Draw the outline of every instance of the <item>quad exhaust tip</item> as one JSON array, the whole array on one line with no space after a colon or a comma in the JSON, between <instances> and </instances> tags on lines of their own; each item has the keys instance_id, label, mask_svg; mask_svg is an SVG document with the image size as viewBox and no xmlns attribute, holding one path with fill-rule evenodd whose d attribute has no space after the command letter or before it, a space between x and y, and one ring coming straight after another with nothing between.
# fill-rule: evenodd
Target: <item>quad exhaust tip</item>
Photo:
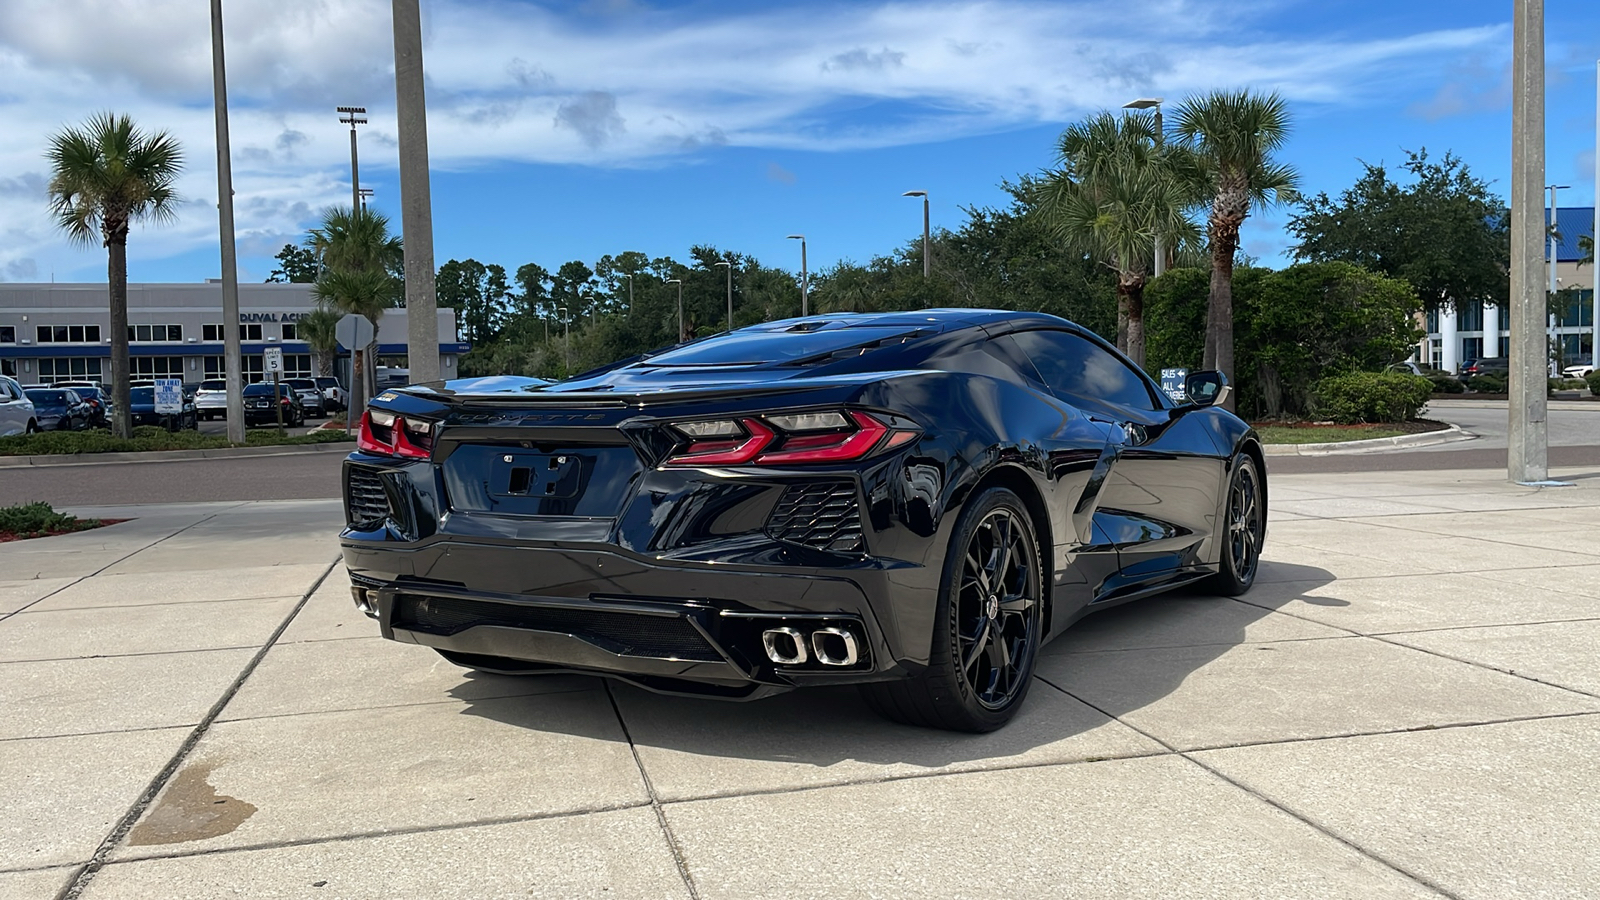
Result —
<instances>
[{"instance_id":1,"label":"quad exhaust tip","mask_svg":"<svg viewBox=\"0 0 1600 900\"><path fill-rule=\"evenodd\" d=\"M364 588L357 586L352 586L351 590L355 604L361 612L370 617L375 619L380 617L379 608L378 590Z\"/></svg>"},{"instance_id":2,"label":"quad exhaust tip","mask_svg":"<svg viewBox=\"0 0 1600 900\"><path fill-rule=\"evenodd\" d=\"M768 629L762 632L762 642L769 660L778 665L793 666L804 665L812 655L823 666L842 667L853 666L860 660L856 636L847 629L835 627L820 628L810 633L809 640L797 629L785 626Z\"/></svg>"}]
</instances>

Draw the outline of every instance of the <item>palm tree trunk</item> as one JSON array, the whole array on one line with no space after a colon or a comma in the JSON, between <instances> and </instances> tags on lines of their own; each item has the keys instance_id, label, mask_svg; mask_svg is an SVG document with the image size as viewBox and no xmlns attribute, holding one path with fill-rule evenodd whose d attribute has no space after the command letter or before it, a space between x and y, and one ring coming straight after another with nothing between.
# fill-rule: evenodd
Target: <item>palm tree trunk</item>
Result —
<instances>
[{"instance_id":1,"label":"palm tree trunk","mask_svg":"<svg viewBox=\"0 0 1600 900\"><path fill-rule=\"evenodd\" d=\"M1232 284L1234 260L1239 234L1238 223L1225 222L1213 224L1211 245L1212 267L1209 289L1207 329L1204 368L1222 371L1230 383L1234 382L1234 352ZM1234 406L1233 391L1223 405L1232 412Z\"/></svg>"},{"instance_id":2,"label":"palm tree trunk","mask_svg":"<svg viewBox=\"0 0 1600 900\"><path fill-rule=\"evenodd\" d=\"M1127 347L1125 351L1131 360L1142 369L1145 363L1145 331L1143 319L1143 297L1144 283L1141 277L1125 287L1127 314Z\"/></svg>"},{"instance_id":3,"label":"palm tree trunk","mask_svg":"<svg viewBox=\"0 0 1600 900\"><path fill-rule=\"evenodd\" d=\"M1117 349L1126 353L1128 348L1129 311L1128 298L1125 289L1119 279L1117 290L1116 332L1115 343Z\"/></svg>"},{"instance_id":4,"label":"palm tree trunk","mask_svg":"<svg viewBox=\"0 0 1600 900\"><path fill-rule=\"evenodd\" d=\"M126 234L112 234L107 242L111 355L112 396L114 408L111 424L112 435L123 439L131 436L131 401L128 329Z\"/></svg>"}]
</instances>

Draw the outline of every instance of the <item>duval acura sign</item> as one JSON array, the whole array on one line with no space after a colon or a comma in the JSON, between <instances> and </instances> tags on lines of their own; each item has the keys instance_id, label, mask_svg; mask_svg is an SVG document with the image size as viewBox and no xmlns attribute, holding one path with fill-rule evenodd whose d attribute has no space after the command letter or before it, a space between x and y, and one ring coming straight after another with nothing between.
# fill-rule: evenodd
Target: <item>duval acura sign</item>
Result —
<instances>
[{"instance_id":1,"label":"duval acura sign","mask_svg":"<svg viewBox=\"0 0 1600 900\"><path fill-rule=\"evenodd\" d=\"M245 313L241 312L239 316L240 323L263 323L296 322L310 313L307 312L271 312Z\"/></svg>"}]
</instances>

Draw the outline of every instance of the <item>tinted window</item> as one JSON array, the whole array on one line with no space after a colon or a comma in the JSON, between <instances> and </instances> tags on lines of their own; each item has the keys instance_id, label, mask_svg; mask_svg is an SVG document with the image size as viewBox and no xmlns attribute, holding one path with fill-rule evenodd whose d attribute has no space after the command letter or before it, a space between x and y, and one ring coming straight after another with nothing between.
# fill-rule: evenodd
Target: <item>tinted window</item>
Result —
<instances>
[{"instance_id":1,"label":"tinted window","mask_svg":"<svg viewBox=\"0 0 1600 900\"><path fill-rule=\"evenodd\" d=\"M31 390L26 392L29 398L37 404L52 405L63 405L68 402L66 392L57 390Z\"/></svg>"},{"instance_id":2,"label":"tinted window","mask_svg":"<svg viewBox=\"0 0 1600 900\"><path fill-rule=\"evenodd\" d=\"M284 383L294 388L312 390L316 388L316 383L309 379L290 379Z\"/></svg>"},{"instance_id":3,"label":"tinted window","mask_svg":"<svg viewBox=\"0 0 1600 900\"><path fill-rule=\"evenodd\" d=\"M914 330L902 327L839 327L815 331L763 330L746 330L701 341L648 358L642 364L648 366L696 366L749 365L765 363L783 364L825 355L865 349L870 345L897 341L918 333Z\"/></svg>"},{"instance_id":4,"label":"tinted window","mask_svg":"<svg viewBox=\"0 0 1600 900\"><path fill-rule=\"evenodd\" d=\"M947 371L983 375L1020 384L1037 381L1038 377L1030 361L1006 335L962 346L929 360L925 367Z\"/></svg>"},{"instance_id":5,"label":"tinted window","mask_svg":"<svg viewBox=\"0 0 1600 900\"><path fill-rule=\"evenodd\" d=\"M272 386L267 383L257 383L246 386L243 391L243 396L251 397L260 396L271 396L273 392Z\"/></svg>"},{"instance_id":6,"label":"tinted window","mask_svg":"<svg viewBox=\"0 0 1600 900\"><path fill-rule=\"evenodd\" d=\"M154 403L154 387L135 387L130 390L130 403Z\"/></svg>"},{"instance_id":7,"label":"tinted window","mask_svg":"<svg viewBox=\"0 0 1600 900\"><path fill-rule=\"evenodd\" d=\"M226 390L226 382L222 380L205 380L199 386L199 390L214 391L221 391Z\"/></svg>"},{"instance_id":8,"label":"tinted window","mask_svg":"<svg viewBox=\"0 0 1600 900\"><path fill-rule=\"evenodd\" d=\"M1016 344L1026 352L1046 384L1060 397L1070 400L1079 399L1114 404L1140 410L1155 410L1157 406L1144 380L1128 365L1083 337L1064 331L1028 331L1012 335Z\"/></svg>"},{"instance_id":9,"label":"tinted window","mask_svg":"<svg viewBox=\"0 0 1600 900\"><path fill-rule=\"evenodd\" d=\"M320 387L326 388L339 386L336 378L329 376L331 377L319 377L315 379L315 383Z\"/></svg>"}]
</instances>

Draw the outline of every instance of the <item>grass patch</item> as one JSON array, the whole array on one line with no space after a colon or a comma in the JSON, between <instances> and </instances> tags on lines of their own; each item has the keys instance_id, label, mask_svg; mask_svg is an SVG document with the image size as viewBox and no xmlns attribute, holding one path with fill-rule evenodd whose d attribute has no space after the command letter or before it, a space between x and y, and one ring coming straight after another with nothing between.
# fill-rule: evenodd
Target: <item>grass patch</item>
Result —
<instances>
[{"instance_id":1,"label":"grass patch","mask_svg":"<svg viewBox=\"0 0 1600 900\"><path fill-rule=\"evenodd\" d=\"M1292 444L1331 443L1375 439L1442 430L1449 427L1442 423L1419 419L1413 419L1403 423L1342 425L1327 423L1257 423L1253 425L1265 444Z\"/></svg>"},{"instance_id":2,"label":"grass patch","mask_svg":"<svg viewBox=\"0 0 1600 900\"><path fill-rule=\"evenodd\" d=\"M82 519L55 511L47 502L36 502L0 508L0 543L77 532L114 524L119 520Z\"/></svg>"},{"instance_id":3,"label":"grass patch","mask_svg":"<svg viewBox=\"0 0 1600 900\"><path fill-rule=\"evenodd\" d=\"M126 439L115 438L106 430L75 432L50 432L0 437L0 456L81 454L89 453L166 451L228 448L234 446L248 446L252 447L311 444L353 440L341 431L317 430L309 434L281 437L272 428L248 430L245 445L232 444L223 435L209 435L190 430L171 432L156 426L140 426L135 428L131 437Z\"/></svg>"}]
</instances>

